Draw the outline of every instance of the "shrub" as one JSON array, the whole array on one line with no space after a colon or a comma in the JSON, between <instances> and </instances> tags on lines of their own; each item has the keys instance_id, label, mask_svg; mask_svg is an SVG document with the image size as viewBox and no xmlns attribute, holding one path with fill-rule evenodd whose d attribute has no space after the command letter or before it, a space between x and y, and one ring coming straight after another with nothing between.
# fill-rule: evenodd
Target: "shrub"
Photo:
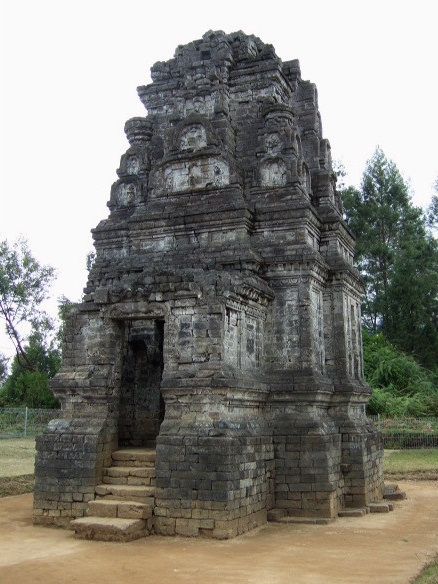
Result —
<instances>
[{"instance_id":1,"label":"shrub","mask_svg":"<svg viewBox=\"0 0 438 584\"><path fill-rule=\"evenodd\" d=\"M438 385L434 374L420 365L411 357L398 350L380 334L371 335L368 331L364 331L364 353L365 377L373 390L373 394L368 405L368 413L373 414L379 414L390 417L410 416L417 417L438 415Z\"/></svg>"}]
</instances>

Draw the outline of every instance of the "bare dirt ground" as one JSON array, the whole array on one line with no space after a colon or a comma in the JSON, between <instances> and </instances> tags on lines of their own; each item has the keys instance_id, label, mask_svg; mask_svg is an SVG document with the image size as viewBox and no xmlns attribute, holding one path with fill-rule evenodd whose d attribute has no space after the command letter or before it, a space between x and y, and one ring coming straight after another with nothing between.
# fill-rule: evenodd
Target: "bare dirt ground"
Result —
<instances>
[{"instance_id":1,"label":"bare dirt ground","mask_svg":"<svg viewBox=\"0 0 438 584\"><path fill-rule=\"evenodd\" d=\"M70 531L32 526L31 518L32 495L22 495L0 499L0 584L225 584L406 584L438 550L438 485L436 481L399 483L410 499L396 503L395 511L388 514L374 514L359 518L343 518L328 526L270 524L266 527L229 541L177 538L153 537L122 544L76 540Z\"/></svg>"}]
</instances>

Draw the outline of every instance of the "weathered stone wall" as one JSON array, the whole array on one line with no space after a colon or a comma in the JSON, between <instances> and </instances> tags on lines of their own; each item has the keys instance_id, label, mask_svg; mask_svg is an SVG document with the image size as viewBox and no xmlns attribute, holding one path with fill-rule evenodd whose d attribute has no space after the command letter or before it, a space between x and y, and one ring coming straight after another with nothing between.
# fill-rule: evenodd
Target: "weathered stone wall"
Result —
<instances>
[{"instance_id":1,"label":"weathered stone wall","mask_svg":"<svg viewBox=\"0 0 438 584\"><path fill-rule=\"evenodd\" d=\"M118 393L120 382L120 361L117 351L120 341L120 328L112 322L106 322L96 311L79 309L71 314L65 335L63 357L63 369L56 379L55 392L61 401L63 412L62 418L51 421L45 434L36 438L36 450L34 504L34 519L36 523L48 525L68 525L71 518L83 516L90 500L94 498L94 489L101 476L103 467L108 465L113 451L117 445L117 422L114 396Z\"/></svg>"},{"instance_id":2,"label":"weathered stone wall","mask_svg":"<svg viewBox=\"0 0 438 584\"><path fill-rule=\"evenodd\" d=\"M151 84L137 89L149 115L128 120L125 129L130 145L120 162L108 205L111 214L93 230L97 258L66 337L63 368L53 385L63 404L63 419L53 423L38 443L35 513L37 521L56 522L81 515L111 451L117 445L157 443L155 527L158 533L231 537L265 521L268 509L276 508L291 515L333 517L345 506L365 505L382 497L381 445L378 435L365 419L364 408L370 392L364 381L360 319L362 284L353 263L355 241L344 221L327 139L323 138L315 84L302 80L298 61L281 62L272 47L252 36L209 31L203 38L178 48L173 59L153 65Z\"/></svg>"}]
</instances>

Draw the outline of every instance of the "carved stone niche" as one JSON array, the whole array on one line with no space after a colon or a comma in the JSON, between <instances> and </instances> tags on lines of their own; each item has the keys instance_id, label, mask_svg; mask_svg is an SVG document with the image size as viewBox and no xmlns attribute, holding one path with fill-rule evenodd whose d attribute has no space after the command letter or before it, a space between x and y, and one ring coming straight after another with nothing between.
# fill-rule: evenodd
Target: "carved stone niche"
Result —
<instances>
[{"instance_id":1,"label":"carved stone niche","mask_svg":"<svg viewBox=\"0 0 438 584\"><path fill-rule=\"evenodd\" d=\"M131 148L122 156L121 160L120 167L117 171L118 176L122 178L122 177L137 176L145 170L145 165L144 160L148 156L143 152L136 148Z\"/></svg>"},{"instance_id":2,"label":"carved stone niche","mask_svg":"<svg viewBox=\"0 0 438 584\"><path fill-rule=\"evenodd\" d=\"M191 114L176 126L170 138L170 147L165 163L162 168L163 187L166 192L175 193L213 187L216 188L225 186L230 183L230 169L228 163L221 154L218 148L219 142L210 123L203 115Z\"/></svg>"},{"instance_id":3,"label":"carved stone niche","mask_svg":"<svg viewBox=\"0 0 438 584\"><path fill-rule=\"evenodd\" d=\"M330 170L332 166L331 147L329 141L326 139L321 139L320 144L320 156L319 160L321 169Z\"/></svg>"},{"instance_id":4,"label":"carved stone niche","mask_svg":"<svg viewBox=\"0 0 438 584\"><path fill-rule=\"evenodd\" d=\"M140 168L140 162L137 156L136 156L132 154L127 157L126 165L127 173L130 174L138 174L138 172Z\"/></svg>"},{"instance_id":5,"label":"carved stone niche","mask_svg":"<svg viewBox=\"0 0 438 584\"><path fill-rule=\"evenodd\" d=\"M291 106L285 104L273 102L268 99L261 104L261 115L264 117L267 128L292 128L295 124L295 114Z\"/></svg>"},{"instance_id":6,"label":"carved stone niche","mask_svg":"<svg viewBox=\"0 0 438 584\"><path fill-rule=\"evenodd\" d=\"M309 169L306 163L305 162L301 162L300 166L299 164L300 174L299 172L302 182L302 183L306 193L310 194L311 190L311 177Z\"/></svg>"},{"instance_id":7,"label":"carved stone niche","mask_svg":"<svg viewBox=\"0 0 438 584\"><path fill-rule=\"evenodd\" d=\"M117 201L120 207L128 207L134 204L136 199L137 191L137 186L133 183L126 184L121 184L118 190Z\"/></svg>"},{"instance_id":8,"label":"carved stone niche","mask_svg":"<svg viewBox=\"0 0 438 584\"><path fill-rule=\"evenodd\" d=\"M140 187L134 182L118 181L112 185L111 196L108 205L110 209L117 208L122 209L131 207L135 205L137 201Z\"/></svg>"},{"instance_id":9,"label":"carved stone niche","mask_svg":"<svg viewBox=\"0 0 438 584\"><path fill-rule=\"evenodd\" d=\"M165 189L169 192L178 192L187 191L211 187L222 187L228 185L230 180L230 176L228 164L224 161L216 157L208 157L192 161L179 161L171 163L164 169L164 181Z\"/></svg>"},{"instance_id":10,"label":"carved stone niche","mask_svg":"<svg viewBox=\"0 0 438 584\"><path fill-rule=\"evenodd\" d=\"M297 131L294 114L291 107L285 105L268 101L262 104L261 110L261 114L265 122L260 137L262 148L268 157L280 157L285 160L288 160L287 166L290 167L293 160L297 158L299 154L299 147L297 141Z\"/></svg>"},{"instance_id":11,"label":"carved stone niche","mask_svg":"<svg viewBox=\"0 0 438 584\"><path fill-rule=\"evenodd\" d=\"M261 186L266 187L276 188L285 186L287 183L287 168L285 162L280 158L273 158L271 159L267 159L262 162L260 166L260 180Z\"/></svg>"},{"instance_id":12,"label":"carved stone niche","mask_svg":"<svg viewBox=\"0 0 438 584\"><path fill-rule=\"evenodd\" d=\"M283 142L279 133L271 132L266 136L265 141L266 151L270 156L274 156L280 154L283 149Z\"/></svg>"},{"instance_id":13,"label":"carved stone niche","mask_svg":"<svg viewBox=\"0 0 438 584\"><path fill-rule=\"evenodd\" d=\"M194 152L207 148L214 148L218 146L218 141L213 129L208 119L202 115L197 113L192 113L178 124L174 130L170 140L170 155L180 154L183 156L189 156Z\"/></svg>"},{"instance_id":14,"label":"carved stone niche","mask_svg":"<svg viewBox=\"0 0 438 584\"><path fill-rule=\"evenodd\" d=\"M203 125L197 123L185 127L181 132L179 136L179 149L183 151L187 150L196 151L206 147L207 145L207 136L206 131Z\"/></svg>"}]
</instances>

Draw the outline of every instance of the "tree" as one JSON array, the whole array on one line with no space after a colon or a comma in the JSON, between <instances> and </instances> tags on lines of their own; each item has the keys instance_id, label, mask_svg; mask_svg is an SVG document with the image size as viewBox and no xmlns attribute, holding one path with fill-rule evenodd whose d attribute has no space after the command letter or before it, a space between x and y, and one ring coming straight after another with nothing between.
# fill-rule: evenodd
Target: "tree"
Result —
<instances>
[{"instance_id":1,"label":"tree","mask_svg":"<svg viewBox=\"0 0 438 584\"><path fill-rule=\"evenodd\" d=\"M437 194L433 195L429 206L427 210L427 220L428 226L432 229L438 229L438 179L436 179L434 187Z\"/></svg>"},{"instance_id":2,"label":"tree","mask_svg":"<svg viewBox=\"0 0 438 584\"><path fill-rule=\"evenodd\" d=\"M55 376L61 365L61 347L67 318L73 303L67 298L63 296L58 299L58 311L60 323L57 333L51 337L45 336L44 331L34 331L29 335L26 345L22 346L26 357L25 362L20 356L16 355L12 363L11 373L0 390L0 406L27 406L33 408L52 408L60 406L50 388L50 379Z\"/></svg>"},{"instance_id":3,"label":"tree","mask_svg":"<svg viewBox=\"0 0 438 584\"><path fill-rule=\"evenodd\" d=\"M438 365L438 242L422 228L417 233L403 239L393 262L393 273L387 291L387 299L388 313L384 331L386 335L396 346L413 356L426 367L432 369Z\"/></svg>"},{"instance_id":4,"label":"tree","mask_svg":"<svg viewBox=\"0 0 438 584\"><path fill-rule=\"evenodd\" d=\"M58 372L61 362L60 353L54 341L47 346L43 337L37 333L32 333L29 338L28 344L23 348L26 356L25 362L16 354L12 364L11 373L4 384L0 392L0 406L26 406L34 408L45 407L56 407L58 403L49 387L49 380Z\"/></svg>"},{"instance_id":5,"label":"tree","mask_svg":"<svg viewBox=\"0 0 438 584\"><path fill-rule=\"evenodd\" d=\"M413 207L410 200L408 189L394 163L388 160L381 149L377 148L365 170L360 191L351 187L344 191L343 196L346 219L353 232L357 235L357 258L358 266L364 277L366 289L366 299L363 312L366 325L374 331L385 326L388 316L387 293L392 274L394 258L406 225L419 220L421 212Z\"/></svg>"},{"instance_id":6,"label":"tree","mask_svg":"<svg viewBox=\"0 0 438 584\"><path fill-rule=\"evenodd\" d=\"M54 271L52 267L42 265L34 258L29 249L26 241L20 240L11 245L5 240L0 243L0 318L4 320L6 332L14 347L17 358L23 367L32 370L33 365L27 354L25 347L26 339L33 333L41 333L50 329L52 325L47 315L41 308L41 304L47 296L48 288L54 276ZM23 332L27 327L28 335Z\"/></svg>"},{"instance_id":7,"label":"tree","mask_svg":"<svg viewBox=\"0 0 438 584\"><path fill-rule=\"evenodd\" d=\"M350 187L343 191L343 197L346 221L357 236L357 262L365 282L366 294L363 309L364 325L373 332L382 331L388 339L401 349L416 357L426 366L432 367L438 362L438 252L437 243L427 230L426 219L422 211L412 204L407 186L394 163L386 158L382 150L378 148L366 167L360 190Z\"/></svg>"},{"instance_id":8,"label":"tree","mask_svg":"<svg viewBox=\"0 0 438 584\"><path fill-rule=\"evenodd\" d=\"M7 378L8 370L8 361L7 357L2 354L0 354L0 387L6 379Z\"/></svg>"},{"instance_id":9,"label":"tree","mask_svg":"<svg viewBox=\"0 0 438 584\"><path fill-rule=\"evenodd\" d=\"M371 334L364 330L364 353L365 375L367 381L373 389L372 397L368 405L368 412L374 414L382 414L389 417L410 416L436 416L438 412L438 384L432 373L422 367L411 357L403 353L386 340L382 334Z\"/></svg>"}]
</instances>

